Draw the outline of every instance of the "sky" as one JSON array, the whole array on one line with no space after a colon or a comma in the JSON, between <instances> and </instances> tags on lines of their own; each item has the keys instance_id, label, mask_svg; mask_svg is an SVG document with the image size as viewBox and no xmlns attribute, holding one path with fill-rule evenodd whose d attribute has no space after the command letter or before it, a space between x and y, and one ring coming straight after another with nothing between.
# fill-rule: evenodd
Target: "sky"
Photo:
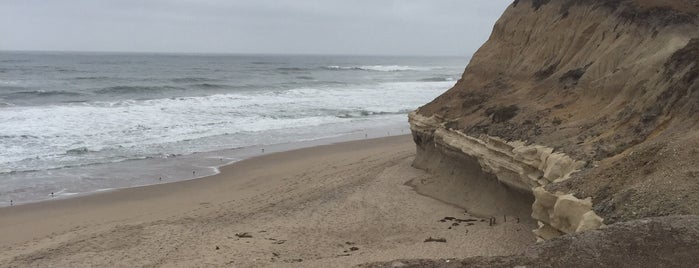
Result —
<instances>
[{"instance_id":1,"label":"sky","mask_svg":"<svg viewBox=\"0 0 699 268\"><path fill-rule=\"evenodd\" d=\"M512 0L0 0L0 50L147 52L289 54L397 55L471 55L486 41L495 22Z\"/></svg>"}]
</instances>

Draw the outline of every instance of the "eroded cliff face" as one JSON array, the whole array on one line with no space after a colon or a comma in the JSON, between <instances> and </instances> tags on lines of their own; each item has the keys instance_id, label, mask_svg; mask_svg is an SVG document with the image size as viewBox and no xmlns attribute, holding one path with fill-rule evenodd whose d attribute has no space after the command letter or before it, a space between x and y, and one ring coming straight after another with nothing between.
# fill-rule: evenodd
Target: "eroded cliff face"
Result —
<instances>
[{"instance_id":1,"label":"eroded cliff face","mask_svg":"<svg viewBox=\"0 0 699 268\"><path fill-rule=\"evenodd\" d=\"M680 214L699 214L699 52L699 0L654 0L519 0L510 5L495 26L490 38L473 57L462 77L453 88L409 116L418 154L414 166L434 172L444 172L443 161L430 161L437 156L457 165L477 165L485 175L477 175L483 179L489 178L501 189L498 197L481 196L481 200L491 201L511 195L529 195L533 201L526 212L539 222L540 228L535 232L542 238L596 228L608 223L646 217ZM476 211L488 215L516 214L520 204L508 207L505 212L495 209ZM518 198L509 202L526 203L528 198ZM466 181L473 181L465 174L456 174ZM457 187L473 188L466 182ZM474 208L477 200L468 198Z\"/></svg>"}]
</instances>

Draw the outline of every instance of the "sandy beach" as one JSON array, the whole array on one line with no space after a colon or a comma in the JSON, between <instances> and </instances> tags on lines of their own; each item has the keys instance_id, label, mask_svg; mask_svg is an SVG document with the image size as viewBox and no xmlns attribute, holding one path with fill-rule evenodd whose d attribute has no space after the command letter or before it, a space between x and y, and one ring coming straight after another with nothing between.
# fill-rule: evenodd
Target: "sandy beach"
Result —
<instances>
[{"instance_id":1,"label":"sandy beach","mask_svg":"<svg viewBox=\"0 0 699 268\"><path fill-rule=\"evenodd\" d=\"M446 216L464 220L477 219L460 208L417 193L409 186L410 182L429 178L429 173L410 167L415 155L415 145L408 135L327 145L266 155L238 162L222 168L220 175L187 181L126 189L73 198L0 208L0 267L161 267L205 267L214 266L245 267L274 266L345 267L363 263L404 258L442 258L517 254L534 241L531 223L509 221L490 226L487 220L467 221L443 220ZM445 238L446 242L424 242L428 237Z\"/></svg>"}]
</instances>

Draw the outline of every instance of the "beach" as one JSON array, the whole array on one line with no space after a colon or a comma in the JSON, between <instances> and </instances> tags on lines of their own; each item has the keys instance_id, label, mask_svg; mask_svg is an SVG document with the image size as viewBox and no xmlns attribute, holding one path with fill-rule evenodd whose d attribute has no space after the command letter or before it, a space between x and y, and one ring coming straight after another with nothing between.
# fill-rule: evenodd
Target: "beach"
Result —
<instances>
[{"instance_id":1,"label":"beach","mask_svg":"<svg viewBox=\"0 0 699 268\"><path fill-rule=\"evenodd\" d=\"M140 267L144 266L189 267L225 266L233 267L286 266L322 267L345 267L363 263L408 258L445 258L518 254L534 241L531 222L498 219L495 225L467 214L463 209L417 193L410 185L430 178L429 173L410 167L415 155L415 145L408 135L324 145L265 155L243 160L221 168L220 174L199 179L117 190L70 198L0 208L0 267ZM444 238L447 242L424 242L429 238Z\"/></svg>"}]
</instances>

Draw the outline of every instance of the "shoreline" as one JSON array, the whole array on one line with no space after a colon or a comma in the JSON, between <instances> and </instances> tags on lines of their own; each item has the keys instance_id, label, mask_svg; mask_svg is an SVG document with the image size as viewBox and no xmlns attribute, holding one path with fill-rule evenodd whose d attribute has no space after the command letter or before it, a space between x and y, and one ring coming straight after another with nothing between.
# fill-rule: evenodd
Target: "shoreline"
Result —
<instances>
[{"instance_id":1,"label":"shoreline","mask_svg":"<svg viewBox=\"0 0 699 268\"><path fill-rule=\"evenodd\" d=\"M3 198L0 208L26 205L41 202L46 202L103 193L117 190L176 182L201 179L222 173L219 169L237 162L256 157L269 154L338 143L404 135L409 132L408 123L387 125L324 137L272 144L258 144L234 148L221 149L163 158L155 158L135 159L112 163L101 163L97 165L91 165L84 167L71 167L67 169L90 168L94 166L116 166L108 169L121 171L124 177L132 176L140 177L134 182L124 182L112 179L111 184L103 184L104 187L94 187L84 190L69 189L65 188L48 191L43 195L37 194L31 195L35 198L24 199L20 198ZM160 167L167 170L166 175L151 170L149 175L144 175L149 171L137 171L133 174L123 170L135 166L137 170L149 169L151 165ZM195 172L195 176L189 175L190 170ZM150 181L142 177L151 177Z\"/></svg>"},{"instance_id":2,"label":"shoreline","mask_svg":"<svg viewBox=\"0 0 699 268\"><path fill-rule=\"evenodd\" d=\"M456 207L416 193L406 182L430 175L410 167L414 153L414 145L410 135L405 135L324 145L264 155L240 161L223 167L220 174L205 178L109 191L85 196L0 208L0 249L0 265L64 266L157 265L173 265L188 266L199 264L249 266L290 265L301 259L305 266L352 265L364 262L397 259L405 256L444 257L515 254L534 241L528 224L511 222L489 227L487 222L475 221L472 226L464 224L451 226L451 222L439 222L445 217L474 218ZM428 237L446 237L449 243L424 243Z\"/></svg>"}]
</instances>

